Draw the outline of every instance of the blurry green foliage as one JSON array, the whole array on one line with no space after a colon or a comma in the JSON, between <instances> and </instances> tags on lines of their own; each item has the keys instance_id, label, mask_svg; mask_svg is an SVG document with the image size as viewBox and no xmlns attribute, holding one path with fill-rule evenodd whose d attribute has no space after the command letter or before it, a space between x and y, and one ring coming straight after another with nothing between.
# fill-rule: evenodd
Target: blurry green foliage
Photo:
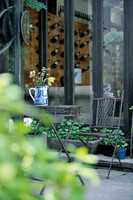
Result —
<instances>
[{"instance_id":1,"label":"blurry green foliage","mask_svg":"<svg viewBox=\"0 0 133 200\"><path fill-rule=\"evenodd\" d=\"M13 84L12 76L8 74L2 74L0 77L0 150L1 154L0 159L0 200L35 200L39 199L50 200L82 200L84 197L85 187L82 186L76 176L78 174L89 179L92 184L97 184L99 181L98 177L94 169L91 168L89 164L96 163L96 157L92 155L88 155L87 149L81 148L75 151L75 162L71 163L66 162L59 159L57 152L47 149L40 135L40 137L31 138L24 136L27 130L23 121L19 120L19 115L27 115L31 117L35 115L38 120L40 120L48 126L48 120L49 116L40 110L36 109L32 106L28 105L22 101L22 93L21 88ZM49 191L47 191L44 197L35 194L31 187L33 182L29 177L30 175L34 175L38 177L42 180L43 185L47 185L50 184L55 186ZM13 119L13 124L9 123L9 119ZM88 164L88 165L80 163L83 162Z\"/></svg>"}]
</instances>

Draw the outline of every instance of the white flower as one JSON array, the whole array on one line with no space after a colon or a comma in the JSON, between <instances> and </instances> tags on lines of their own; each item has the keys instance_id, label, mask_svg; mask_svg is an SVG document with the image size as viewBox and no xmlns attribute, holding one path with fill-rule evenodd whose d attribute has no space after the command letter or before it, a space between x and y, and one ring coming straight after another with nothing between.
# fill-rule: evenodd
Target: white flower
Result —
<instances>
[{"instance_id":1,"label":"white flower","mask_svg":"<svg viewBox=\"0 0 133 200\"><path fill-rule=\"evenodd\" d=\"M35 76L35 70L31 71L30 70L30 74L29 78L33 78L31 77Z\"/></svg>"}]
</instances>

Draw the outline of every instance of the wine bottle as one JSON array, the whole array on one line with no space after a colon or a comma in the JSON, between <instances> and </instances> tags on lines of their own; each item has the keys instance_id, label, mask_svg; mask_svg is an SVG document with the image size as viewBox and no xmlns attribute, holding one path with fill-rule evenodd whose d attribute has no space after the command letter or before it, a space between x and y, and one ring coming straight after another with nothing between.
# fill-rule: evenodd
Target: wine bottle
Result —
<instances>
[{"instance_id":1,"label":"wine bottle","mask_svg":"<svg viewBox=\"0 0 133 200\"><path fill-rule=\"evenodd\" d=\"M60 31L62 34L64 32L64 28L61 28Z\"/></svg>"},{"instance_id":2,"label":"wine bottle","mask_svg":"<svg viewBox=\"0 0 133 200\"><path fill-rule=\"evenodd\" d=\"M53 30L57 28L58 27L58 23L54 23L54 24L50 26L50 30Z\"/></svg>"},{"instance_id":3,"label":"wine bottle","mask_svg":"<svg viewBox=\"0 0 133 200\"><path fill-rule=\"evenodd\" d=\"M54 62L51 66L52 69L54 69L58 66L59 62L58 60Z\"/></svg>"},{"instance_id":4,"label":"wine bottle","mask_svg":"<svg viewBox=\"0 0 133 200\"><path fill-rule=\"evenodd\" d=\"M36 53L39 54L39 50L37 50Z\"/></svg>"},{"instance_id":5,"label":"wine bottle","mask_svg":"<svg viewBox=\"0 0 133 200\"><path fill-rule=\"evenodd\" d=\"M36 66L39 70L39 64L38 64Z\"/></svg>"},{"instance_id":6,"label":"wine bottle","mask_svg":"<svg viewBox=\"0 0 133 200\"><path fill-rule=\"evenodd\" d=\"M89 32L89 30L85 31L80 34L80 37L82 37L86 36Z\"/></svg>"},{"instance_id":7,"label":"wine bottle","mask_svg":"<svg viewBox=\"0 0 133 200\"><path fill-rule=\"evenodd\" d=\"M61 69L63 70L64 69L64 65L61 65L60 68Z\"/></svg>"},{"instance_id":8,"label":"wine bottle","mask_svg":"<svg viewBox=\"0 0 133 200\"><path fill-rule=\"evenodd\" d=\"M83 47L88 45L89 41L86 41L80 44L80 48L84 48Z\"/></svg>"},{"instance_id":9,"label":"wine bottle","mask_svg":"<svg viewBox=\"0 0 133 200\"><path fill-rule=\"evenodd\" d=\"M51 52L51 55L54 56L59 53L59 49L57 48L55 49L53 49L55 50Z\"/></svg>"},{"instance_id":10,"label":"wine bottle","mask_svg":"<svg viewBox=\"0 0 133 200\"><path fill-rule=\"evenodd\" d=\"M38 28L39 26L39 22L35 24Z\"/></svg>"},{"instance_id":11,"label":"wine bottle","mask_svg":"<svg viewBox=\"0 0 133 200\"><path fill-rule=\"evenodd\" d=\"M82 61L88 58L89 56L89 54L87 54L80 57L81 62Z\"/></svg>"},{"instance_id":12,"label":"wine bottle","mask_svg":"<svg viewBox=\"0 0 133 200\"><path fill-rule=\"evenodd\" d=\"M75 63L74 69L75 68L79 68L80 66L80 62L79 62Z\"/></svg>"},{"instance_id":13,"label":"wine bottle","mask_svg":"<svg viewBox=\"0 0 133 200\"><path fill-rule=\"evenodd\" d=\"M79 31L78 29L74 31L74 35L76 35L80 32Z\"/></svg>"},{"instance_id":14,"label":"wine bottle","mask_svg":"<svg viewBox=\"0 0 133 200\"><path fill-rule=\"evenodd\" d=\"M91 66L87 66L83 68L82 69L82 73L87 71L90 67Z\"/></svg>"},{"instance_id":15,"label":"wine bottle","mask_svg":"<svg viewBox=\"0 0 133 200\"><path fill-rule=\"evenodd\" d=\"M78 68L80 67L80 62L75 63L75 66L73 67Z\"/></svg>"},{"instance_id":16,"label":"wine bottle","mask_svg":"<svg viewBox=\"0 0 133 200\"><path fill-rule=\"evenodd\" d=\"M77 47L79 45L80 41L78 40L77 39L74 43L74 46Z\"/></svg>"},{"instance_id":17,"label":"wine bottle","mask_svg":"<svg viewBox=\"0 0 133 200\"><path fill-rule=\"evenodd\" d=\"M76 52L75 55L75 59L77 59L79 57L80 53L81 52Z\"/></svg>"},{"instance_id":18,"label":"wine bottle","mask_svg":"<svg viewBox=\"0 0 133 200\"><path fill-rule=\"evenodd\" d=\"M50 41L53 43L55 43L59 38L59 36L57 35L53 37Z\"/></svg>"},{"instance_id":19,"label":"wine bottle","mask_svg":"<svg viewBox=\"0 0 133 200\"><path fill-rule=\"evenodd\" d=\"M36 40L39 40L39 36L38 37L37 35Z\"/></svg>"},{"instance_id":20,"label":"wine bottle","mask_svg":"<svg viewBox=\"0 0 133 200\"><path fill-rule=\"evenodd\" d=\"M63 51L60 55L63 59L64 57L64 53Z\"/></svg>"},{"instance_id":21,"label":"wine bottle","mask_svg":"<svg viewBox=\"0 0 133 200\"><path fill-rule=\"evenodd\" d=\"M61 41L60 39L60 44L64 44L64 39L62 39Z\"/></svg>"}]
</instances>

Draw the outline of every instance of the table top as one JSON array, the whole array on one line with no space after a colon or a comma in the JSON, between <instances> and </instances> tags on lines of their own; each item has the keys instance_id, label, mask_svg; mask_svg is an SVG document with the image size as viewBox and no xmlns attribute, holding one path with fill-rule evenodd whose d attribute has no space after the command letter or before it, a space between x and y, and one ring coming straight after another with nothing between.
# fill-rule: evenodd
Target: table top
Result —
<instances>
[{"instance_id":1,"label":"table top","mask_svg":"<svg viewBox=\"0 0 133 200\"><path fill-rule=\"evenodd\" d=\"M42 108L49 113L53 115L60 116L79 116L81 114L80 107L81 109L81 105L51 105L45 106L41 105L40 107L40 105L36 107Z\"/></svg>"}]
</instances>

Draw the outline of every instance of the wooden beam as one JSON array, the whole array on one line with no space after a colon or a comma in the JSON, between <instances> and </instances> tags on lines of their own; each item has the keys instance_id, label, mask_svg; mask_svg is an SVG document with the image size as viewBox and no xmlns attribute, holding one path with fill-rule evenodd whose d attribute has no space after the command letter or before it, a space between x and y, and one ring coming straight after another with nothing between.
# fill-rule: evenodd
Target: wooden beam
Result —
<instances>
[{"instance_id":1,"label":"wooden beam","mask_svg":"<svg viewBox=\"0 0 133 200\"><path fill-rule=\"evenodd\" d=\"M64 84L65 100L65 104L68 105L73 105L74 103L74 89L75 91L74 84L74 0L66 0L68 1L64 1L64 9L65 7L64 14Z\"/></svg>"},{"instance_id":2,"label":"wooden beam","mask_svg":"<svg viewBox=\"0 0 133 200\"><path fill-rule=\"evenodd\" d=\"M94 96L97 97L101 96L101 95L103 91L103 0L94 0L92 1L93 17L92 23L93 29L93 47L92 52L93 68L92 66L93 73L92 77L93 81L93 86Z\"/></svg>"},{"instance_id":3,"label":"wooden beam","mask_svg":"<svg viewBox=\"0 0 133 200\"><path fill-rule=\"evenodd\" d=\"M133 46L133 36L132 38L133 30L133 11L132 13L133 7L133 1L131 0L124 0L124 88L125 92L124 99L124 131L126 135L126 137L130 137L131 125L131 112L129 109L133 104L133 88L132 90L133 84Z\"/></svg>"},{"instance_id":4,"label":"wooden beam","mask_svg":"<svg viewBox=\"0 0 133 200\"><path fill-rule=\"evenodd\" d=\"M23 45L23 41L21 37L21 17L23 9L23 0L19 0L21 1L15 1L15 14L14 12L15 16L14 19L15 29L16 37L14 43L14 48L15 64L15 70L14 75L15 79L15 83L23 88L24 88L24 56Z\"/></svg>"}]
</instances>

